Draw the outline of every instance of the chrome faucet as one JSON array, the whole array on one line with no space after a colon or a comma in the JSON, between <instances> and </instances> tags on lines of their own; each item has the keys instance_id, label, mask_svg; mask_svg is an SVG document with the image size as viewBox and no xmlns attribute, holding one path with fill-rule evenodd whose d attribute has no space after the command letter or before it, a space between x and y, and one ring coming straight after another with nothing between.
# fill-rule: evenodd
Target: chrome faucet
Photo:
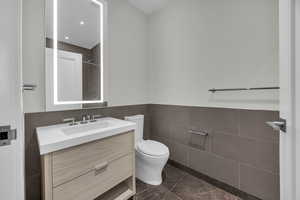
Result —
<instances>
[{"instance_id":1,"label":"chrome faucet","mask_svg":"<svg viewBox=\"0 0 300 200\"><path fill-rule=\"evenodd\" d=\"M102 117L102 115L92 115L90 122L96 122L97 120L98 119Z\"/></svg>"},{"instance_id":2,"label":"chrome faucet","mask_svg":"<svg viewBox=\"0 0 300 200\"><path fill-rule=\"evenodd\" d=\"M72 122L68 124L71 126L77 125L76 121L75 123L75 118L73 117L74 118L69 118L63 119L64 124L65 123L70 122Z\"/></svg>"},{"instance_id":3,"label":"chrome faucet","mask_svg":"<svg viewBox=\"0 0 300 200\"><path fill-rule=\"evenodd\" d=\"M90 119L90 115L83 115L82 118L82 122L81 120L80 124L87 124L88 123Z\"/></svg>"}]
</instances>

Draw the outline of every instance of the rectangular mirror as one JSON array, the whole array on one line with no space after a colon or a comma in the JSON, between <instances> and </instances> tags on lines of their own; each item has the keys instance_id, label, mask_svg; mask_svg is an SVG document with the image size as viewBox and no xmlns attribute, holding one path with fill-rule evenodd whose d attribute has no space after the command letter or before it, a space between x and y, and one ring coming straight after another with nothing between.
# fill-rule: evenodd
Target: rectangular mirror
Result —
<instances>
[{"instance_id":1,"label":"rectangular mirror","mask_svg":"<svg viewBox=\"0 0 300 200\"><path fill-rule=\"evenodd\" d=\"M46 111L69 109L80 109L84 105L89 104L104 103L104 98L103 76L104 74L104 54L105 2L101 0L46 0L46 24L45 77Z\"/></svg>"}]
</instances>

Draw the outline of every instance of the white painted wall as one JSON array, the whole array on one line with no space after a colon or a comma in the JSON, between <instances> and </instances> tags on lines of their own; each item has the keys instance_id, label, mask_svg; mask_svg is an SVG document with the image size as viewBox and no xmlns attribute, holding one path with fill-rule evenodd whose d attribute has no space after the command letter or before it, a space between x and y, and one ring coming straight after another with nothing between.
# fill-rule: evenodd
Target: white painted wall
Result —
<instances>
[{"instance_id":1,"label":"white painted wall","mask_svg":"<svg viewBox=\"0 0 300 200\"><path fill-rule=\"evenodd\" d=\"M104 97L108 100L110 106L138 104L148 103L147 83L148 51L147 45L148 40L147 35L147 18L145 14L131 5L128 1L120 0L110 0L108 3L108 64L108 72L107 89L108 97ZM28 0L24 2L23 11L23 50L24 54L23 65L23 75L24 83L30 83L37 84L37 90L33 92L24 92L24 112L38 112L45 111L45 40L45 24L44 1L38 0Z\"/></svg>"},{"instance_id":2,"label":"white painted wall","mask_svg":"<svg viewBox=\"0 0 300 200\"><path fill-rule=\"evenodd\" d=\"M151 54L150 75L150 95L152 103L221 107L278 110L278 91L252 91L217 93L213 95L206 90L212 88L278 86L277 33L277 0L177 0L173 0L168 7L152 15L150 19L150 50Z\"/></svg>"},{"instance_id":3,"label":"white painted wall","mask_svg":"<svg viewBox=\"0 0 300 200\"><path fill-rule=\"evenodd\" d=\"M108 82L108 102L110 106L124 105L141 104L148 103L148 46L148 23L146 15L131 5L128 1L120 0L110 0L108 4L108 21L109 31L108 35L109 39L109 56L108 70L109 75Z\"/></svg>"},{"instance_id":4,"label":"white painted wall","mask_svg":"<svg viewBox=\"0 0 300 200\"><path fill-rule=\"evenodd\" d=\"M45 20L44 15L44 1L40 0L27 0L23 2L22 21L22 38L23 68L23 83L28 84L36 84L37 86L36 90L33 92L28 91L23 93L23 100L24 112L37 112L44 111L46 102L45 96L45 32L44 26Z\"/></svg>"},{"instance_id":5,"label":"white painted wall","mask_svg":"<svg viewBox=\"0 0 300 200\"><path fill-rule=\"evenodd\" d=\"M143 12L138 10L127 1L121 0L110 0L108 4L108 24L109 28L108 37L108 60L107 99L110 106L153 103L237 108L278 110L278 91L250 91L217 93L213 95L206 90L211 88L278 86L278 48L277 39L278 35L277 0L188 0L184 1L174 0L165 8L147 17ZM24 82L38 84L37 91L24 93L24 104L25 112L36 112L45 110L44 71L44 17L44 5L42 0L28 0L24 5L24 21L23 25L24 37L23 47L24 57Z\"/></svg>"},{"instance_id":6,"label":"white painted wall","mask_svg":"<svg viewBox=\"0 0 300 200\"><path fill-rule=\"evenodd\" d=\"M137 8L141 10L147 14L150 14L157 11L161 9L165 6L171 1L169 0L128 0L129 2Z\"/></svg>"}]
</instances>

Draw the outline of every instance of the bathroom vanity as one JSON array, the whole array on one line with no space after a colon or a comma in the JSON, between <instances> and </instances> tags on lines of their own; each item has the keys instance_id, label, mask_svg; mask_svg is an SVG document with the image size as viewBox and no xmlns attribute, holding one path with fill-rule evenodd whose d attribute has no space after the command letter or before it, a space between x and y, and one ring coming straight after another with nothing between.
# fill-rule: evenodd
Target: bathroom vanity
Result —
<instances>
[{"instance_id":1,"label":"bathroom vanity","mask_svg":"<svg viewBox=\"0 0 300 200\"><path fill-rule=\"evenodd\" d=\"M71 125L69 124L64 124L45 127L37 128L37 133L40 150L42 166L43 200L92 200L104 194L107 199L125 200L131 198L135 193L135 165L134 142L134 135L135 123L111 118L102 118L93 123Z\"/></svg>"}]
</instances>

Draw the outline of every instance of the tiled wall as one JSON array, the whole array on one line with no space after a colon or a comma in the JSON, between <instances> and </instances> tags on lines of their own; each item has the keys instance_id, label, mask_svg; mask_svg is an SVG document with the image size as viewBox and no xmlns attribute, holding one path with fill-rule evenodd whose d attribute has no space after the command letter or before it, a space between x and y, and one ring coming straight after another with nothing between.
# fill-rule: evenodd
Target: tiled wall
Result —
<instances>
[{"instance_id":1,"label":"tiled wall","mask_svg":"<svg viewBox=\"0 0 300 200\"><path fill-rule=\"evenodd\" d=\"M122 118L127 115L145 114L145 138L151 138L162 142L169 146L171 153L170 158L179 163L211 177L219 180L243 191L258 197L264 200L279 200L279 134L264 124L267 121L272 121L278 119L279 112L269 111L256 111L233 109L193 107L161 105L139 105L83 110L69 111L25 114L26 172L26 192L27 200L41 200L40 187L40 159L36 137L35 128L37 127L60 123L63 118L76 117L78 120L84 114L100 114L113 117ZM210 133L206 141L204 141L204 137L189 134L187 130L201 130Z\"/></svg>"},{"instance_id":2,"label":"tiled wall","mask_svg":"<svg viewBox=\"0 0 300 200\"><path fill-rule=\"evenodd\" d=\"M149 138L150 130L150 119L148 113L148 105L136 105L132 106L110 107L105 108L82 110L66 111L56 112L34 113L25 114L25 155L26 159L25 163L26 183L26 200L41 200L41 175L40 158L36 135L35 128L37 127L51 125L61 123L62 119L66 118L75 117L77 118L77 120L81 119L82 115L87 114L93 115L94 114L100 114L104 116L114 117L122 119L126 116L140 114L145 114L145 138Z\"/></svg>"},{"instance_id":3,"label":"tiled wall","mask_svg":"<svg viewBox=\"0 0 300 200\"><path fill-rule=\"evenodd\" d=\"M279 200L279 133L274 131L265 124L266 121L273 121L279 118L279 113L274 111L256 111L233 109L192 107L160 105L150 105L149 109L151 118L151 138L162 142L169 146L171 153L171 159L179 163L237 188L264 200ZM188 130L204 131L210 133L205 142L205 137L189 134Z\"/></svg>"}]
</instances>

